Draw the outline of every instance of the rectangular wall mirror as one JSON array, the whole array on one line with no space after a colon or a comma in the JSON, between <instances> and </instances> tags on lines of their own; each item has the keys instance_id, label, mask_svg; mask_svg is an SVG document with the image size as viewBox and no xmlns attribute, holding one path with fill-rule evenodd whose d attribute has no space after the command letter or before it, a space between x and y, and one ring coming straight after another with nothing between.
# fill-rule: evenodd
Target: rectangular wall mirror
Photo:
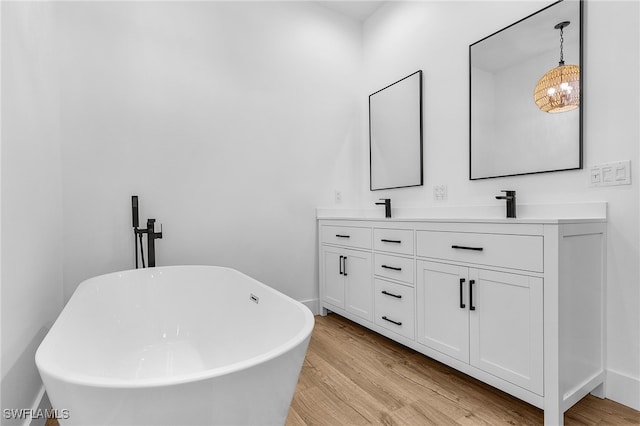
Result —
<instances>
[{"instance_id":1,"label":"rectangular wall mirror","mask_svg":"<svg viewBox=\"0 0 640 426\"><path fill-rule=\"evenodd\" d=\"M420 70L374 93L369 96L370 173L370 190L378 190L423 185L422 132L422 71Z\"/></svg>"},{"instance_id":2,"label":"rectangular wall mirror","mask_svg":"<svg viewBox=\"0 0 640 426\"><path fill-rule=\"evenodd\" d=\"M557 2L474 43L469 46L470 100L470 180L582 168L582 56L583 10L582 1L566 0ZM544 86L538 82L552 70L563 73L561 89ZM565 66L558 69L561 56Z\"/></svg>"}]
</instances>

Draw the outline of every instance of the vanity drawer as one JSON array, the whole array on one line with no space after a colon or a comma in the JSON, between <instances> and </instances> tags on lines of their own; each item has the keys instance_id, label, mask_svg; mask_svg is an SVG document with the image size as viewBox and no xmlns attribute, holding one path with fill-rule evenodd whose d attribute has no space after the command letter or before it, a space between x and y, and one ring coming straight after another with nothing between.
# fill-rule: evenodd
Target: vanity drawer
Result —
<instances>
[{"instance_id":1,"label":"vanity drawer","mask_svg":"<svg viewBox=\"0 0 640 426\"><path fill-rule=\"evenodd\" d=\"M411 339L414 339L415 322L414 307L414 288L378 279L375 279L375 294L374 301L375 323L380 326Z\"/></svg>"},{"instance_id":2,"label":"vanity drawer","mask_svg":"<svg viewBox=\"0 0 640 426\"><path fill-rule=\"evenodd\" d=\"M374 271L375 275L393 279L405 282L411 285L414 283L414 267L415 263L414 259L395 256L378 253L374 253Z\"/></svg>"},{"instance_id":3,"label":"vanity drawer","mask_svg":"<svg viewBox=\"0 0 640 426\"><path fill-rule=\"evenodd\" d=\"M333 226L325 225L321 227L321 243L341 245L351 247L367 249L371 249L372 245L371 236L371 228L359 227Z\"/></svg>"},{"instance_id":4,"label":"vanity drawer","mask_svg":"<svg viewBox=\"0 0 640 426\"><path fill-rule=\"evenodd\" d=\"M374 234L374 249L376 250L409 255L414 255L414 231L409 229L393 229L375 228L373 232Z\"/></svg>"},{"instance_id":5,"label":"vanity drawer","mask_svg":"<svg viewBox=\"0 0 640 426\"><path fill-rule=\"evenodd\" d=\"M543 272L543 236L498 234L434 231L417 231L417 256L465 262L539 272Z\"/></svg>"}]
</instances>

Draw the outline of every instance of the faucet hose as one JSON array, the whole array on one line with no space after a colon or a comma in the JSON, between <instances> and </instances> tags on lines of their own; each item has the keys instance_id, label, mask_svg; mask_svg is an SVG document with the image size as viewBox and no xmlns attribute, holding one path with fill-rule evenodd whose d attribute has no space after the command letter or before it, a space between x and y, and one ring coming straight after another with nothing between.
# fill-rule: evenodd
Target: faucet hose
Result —
<instances>
[{"instance_id":1,"label":"faucet hose","mask_svg":"<svg viewBox=\"0 0 640 426\"><path fill-rule=\"evenodd\" d=\"M140 251L142 264L142 268L146 268L144 258L143 242L142 237L142 233L138 233L138 235L140 243Z\"/></svg>"}]
</instances>

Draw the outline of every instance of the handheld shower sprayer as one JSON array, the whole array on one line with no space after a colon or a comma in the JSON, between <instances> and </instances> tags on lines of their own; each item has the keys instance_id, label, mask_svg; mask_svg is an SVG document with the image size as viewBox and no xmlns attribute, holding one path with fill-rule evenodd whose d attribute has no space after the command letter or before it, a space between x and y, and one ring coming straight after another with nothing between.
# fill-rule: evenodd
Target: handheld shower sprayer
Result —
<instances>
[{"instance_id":1,"label":"handheld shower sprayer","mask_svg":"<svg viewBox=\"0 0 640 426\"><path fill-rule=\"evenodd\" d=\"M133 196L131 197L132 209L132 225L134 228L138 228L139 226L138 202L138 196Z\"/></svg>"},{"instance_id":2,"label":"handheld shower sprayer","mask_svg":"<svg viewBox=\"0 0 640 426\"><path fill-rule=\"evenodd\" d=\"M135 267L137 270L139 266L138 261L139 258L138 253L138 239L140 242L140 253L142 261L142 267L145 268L144 255L143 245L142 238L142 232L138 229L139 225L138 199L138 196L134 195L131 197L132 213L132 225L134 229L135 256Z\"/></svg>"}]
</instances>

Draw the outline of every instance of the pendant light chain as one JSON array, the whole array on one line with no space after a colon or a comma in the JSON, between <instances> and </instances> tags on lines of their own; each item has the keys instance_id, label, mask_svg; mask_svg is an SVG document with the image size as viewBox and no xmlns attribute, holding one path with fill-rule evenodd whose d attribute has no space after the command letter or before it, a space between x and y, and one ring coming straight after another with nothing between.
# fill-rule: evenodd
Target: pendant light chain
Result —
<instances>
[{"instance_id":1,"label":"pendant light chain","mask_svg":"<svg viewBox=\"0 0 640 426\"><path fill-rule=\"evenodd\" d=\"M560 60L559 64L560 66L564 65L563 52L563 40L564 42L563 35L563 30L564 26L561 26L560 29Z\"/></svg>"}]
</instances>

